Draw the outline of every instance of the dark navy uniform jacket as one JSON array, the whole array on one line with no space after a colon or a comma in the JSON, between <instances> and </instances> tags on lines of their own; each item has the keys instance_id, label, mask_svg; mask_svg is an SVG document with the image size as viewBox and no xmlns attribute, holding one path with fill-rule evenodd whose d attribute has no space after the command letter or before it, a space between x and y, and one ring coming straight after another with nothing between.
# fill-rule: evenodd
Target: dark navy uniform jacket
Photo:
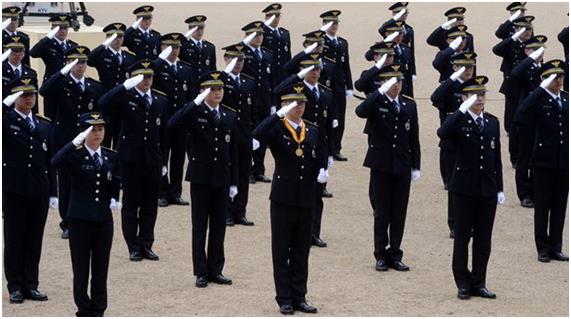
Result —
<instances>
[{"instance_id":1,"label":"dark navy uniform jacket","mask_svg":"<svg viewBox=\"0 0 571 319\"><path fill-rule=\"evenodd\" d=\"M512 87L514 91L517 91L517 96L519 96L519 101L521 102L536 88L540 85L541 81L539 70L541 66L536 65L534 60L530 58L526 58L519 63L511 72L511 79L515 82Z\"/></svg>"},{"instance_id":2,"label":"dark navy uniform jacket","mask_svg":"<svg viewBox=\"0 0 571 319\"><path fill-rule=\"evenodd\" d=\"M269 49L271 51L273 58L273 71L274 83L279 83L285 79L288 75L283 66L291 59L291 47L290 32L286 29L278 26L279 32L279 36L277 31L270 28L264 25L264 37L262 46Z\"/></svg>"},{"instance_id":3,"label":"dark navy uniform jacket","mask_svg":"<svg viewBox=\"0 0 571 319\"><path fill-rule=\"evenodd\" d=\"M89 53L88 57L87 66L95 67L98 73L100 82L102 83L104 89L107 91L124 82L128 76L127 69L138 60L132 52L121 50L120 54L122 58L122 60L120 64L114 52L102 45L99 45Z\"/></svg>"},{"instance_id":4,"label":"dark navy uniform jacket","mask_svg":"<svg viewBox=\"0 0 571 319\"><path fill-rule=\"evenodd\" d=\"M199 49L196 45L192 40L188 40L184 37L180 50L179 58L184 61L190 64L197 77L198 77L205 73L216 70L216 48L214 44L206 40L202 40L202 49Z\"/></svg>"},{"instance_id":5,"label":"dark navy uniform jacket","mask_svg":"<svg viewBox=\"0 0 571 319\"><path fill-rule=\"evenodd\" d=\"M463 102L461 95L457 93L457 89L461 83L458 80L454 81L449 78L442 82L441 82L437 89L433 92L430 98L434 106L439 110L439 114L440 124L442 125L446 119L446 117L454 113L459 107Z\"/></svg>"},{"instance_id":6,"label":"dark navy uniform jacket","mask_svg":"<svg viewBox=\"0 0 571 319\"><path fill-rule=\"evenodd\" d=\"M277 106L277 102L272 92L275 85L272 73L273 58L270 51L266 48L260 47L263 58L259 59L255 56L255 52L250 47L246 46L245 51L245 59L242 73L248 75L254 79L257 85L254 105L252 115L252 121L257 124L270 115L270 108L272 105Z\"/></svg>"},{"instance_id":7,"label":"dark navy uniform jacket","mask_svg":"<svg viewBox=\"0 0 571 319\"><path fill-rule=\"evenodd\" d=\"M55 38L51 39L44 37L30 49L30 56L36 58L41 58L45 65L44 81L48 79L52 75L57 72L63 67L65 66L66 61L64 53L65 51ZM69 39L65 39L67 44L66 49L74 47L78 45L77 43Z\"/></svg>"},{"instance_id":8,"label":"dark navy uniform jacket","mask_svg":"<svg viewBox=\"0 0 571 319\"><path fill-rule=\"evenodd\" d=\"M449 44L447 42L447 31L440 26L431 33L427 39L427 43L432 46L438 47L441 51L447 48ZM473 36L470 32L466 32L466 44L464 50L474 52L474 40Z\"/></svg>"},{"instance_id":9,"label":"dark navy uniform jacket","mask_svg":"<svg viewBox=\"0 0 571 319\"><path fill-rule=\"evenodd\" d=\"M139 28L133 29L135 28L130 27L125 31L124 38L124 45L132 52L137 56L137 60L148 59L153 60L157 58L160 52L160 41L161 35L158 31L152 30L148 30L149 34L148 39Z\"/></svg>"},{"instance_id":10,"label":"dark navy uniform jacket","mask_svg":"<svg viewBox=\"0 0 571 319\"><path fill-rule=\"evenodd\" d=\"M371 94L381 86L381 79L378 75L380 70L374 64L371 68L362 72L360 77L355 83L355 89L359 90L367 95Z\"/></svg>"},{"instance_id":11,"label":"dark navy uniform jacket","mask_svg":"<svg viewBox=\"0 0 571 319\"><path fill-rule=\"evenodd\" d=\"M16 75L7 60L2 63L2 99L10 95L10 91L5 89L7 84L8 83L16 78ZM31 77L33 82L37 83L37 72L28 66L22 63L21 66L21 72L20 77Z\"/></svg>"},{"instance_id":12,"label":"dark navy uniform jacket","mask_svg":"<svg viewBox=\"0 0 571 319\"><path fill-rule=\"evenodd\" d=\"M5 44L9 43L11 41L11 37L15 36L20 38L19 42L24 44L25 50L25 55L22 61L23 64L30 65L30 57L29 53L30 48L29 43L30 43L29 39L29 35L23 32L16 30L17 31L13 33L15 34L11 34L6 30L2 30L2 43Z\"/></svg>"},{"instance_id":13,"label":"dark navy uniform jacket","mask_svg":"<svg viewBox=\"0 0 571 319\"><path fill-rule=\"evenodd\" d=\"M348 43L347 40L341 37L337 37L338 45L335 45L333 41L327 36L324 37L323 51L323 55L328 57L335 62L335 68L331 76L331 85L326 85L334 92L343 92L353 89L353 82L350 68Z\"/></svg>"},{"instance_id":14,"label":"dark navy uniform jacket","mask_svg":"<svg viewBox=\"0 0 571 319\"><path fill-rule=\"evenodd\" d=\"M169 117L184 106L188 102L197 96L199 90L197 81L198 76L192 69L190 65L183 61L177 61L176 66L176 73L171 65L162 59L159 58L154 61L154 71L153 88L157 89L165 94L168 100L168 115Z\"/></svg>"},{"instance_id":15,"label":"dark navy uniform jacket","mask_svg":"<svg viewBox=\"0 0 571 319\"><path fill-rule=\"evenodd\" d=\"M234 110L236 115L237 125L237 129L235 133L238 144L251 144L252 140L252 132L253 128L252 117L252 108L255 100L256 88L256 83L250 76L241 73L239 76L240 81L240 85L238 86L235 80L229 75L225 78L224 93L222 104Z\"/></svg>"},{"instance_id":16,"label":"dark navy uniform jacket","mask_svg":"<svg viewBox=\"0 0 571 319\"><path fill-rule=\"evenodd\" d=\"M503 58L500 70L504 73L504 80L500 88L500 92L504 94L511 93L512 83L511 79L511 75L512 69L516 67L518 63L527 58L527 56L524 51L525 45L522 41L516 40L515 41L508 37L493 47L493 53Z\"/></svg>"}]
</instances>

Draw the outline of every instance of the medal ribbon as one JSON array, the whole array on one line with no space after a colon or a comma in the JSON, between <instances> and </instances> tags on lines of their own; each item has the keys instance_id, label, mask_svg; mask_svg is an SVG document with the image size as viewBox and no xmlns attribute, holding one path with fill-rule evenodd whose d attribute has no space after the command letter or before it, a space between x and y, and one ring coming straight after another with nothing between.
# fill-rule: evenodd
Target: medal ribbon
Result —
<instances>
[{"instance_id":1,"label":"medal ribbon","mask_svg":"<svg viewBox=\"0 0 571 319\"><path fill-rule=\"evenodd\" d=\"M305 137L306 130L305 129L305 123L302 121L300 125L301 127L301 132L300 136L298 136L296 131L295 130L291 125L287 119L283 121L285 126L291 134L296 143L298 143L298 149L300 149L300 144L304 141Z\"/></svg>"}]
</instances>

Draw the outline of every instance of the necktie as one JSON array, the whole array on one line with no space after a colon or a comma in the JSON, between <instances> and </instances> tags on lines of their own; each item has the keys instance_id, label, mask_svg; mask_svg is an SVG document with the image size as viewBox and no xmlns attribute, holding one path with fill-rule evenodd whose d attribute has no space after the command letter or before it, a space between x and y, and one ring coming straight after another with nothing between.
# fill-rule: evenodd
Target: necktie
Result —
<instances>
[{"instance_id":1,"label":"necktie","mask_svg":"<svg viewBox=\"0 0 571 319\"><path fill-rule=\"evenodd\" d=\"M562 107L562 102L560 97L559 96L555 99L558 104L559 111L560 110L561 110L563 106Z\"/></svg>"},{"instance_id":2,"label":"necktie","mask_svg":"<svg viewBox=\"0 0 571 319\"><path fill-rule=\"evenodd\" d=\"M96 152L92 155L92 159L97 170L100 170L102 165L100 157L98 153Z\"/></svg>"},{"instance_id":3,"label":"necktie","mask_svg":"<svg viewBox=\"0 0 571 319\"><path fill-rule=\"evenodd\" d=\"M149 108L150 109L152 103L152 99L150 95L146 94L144 96L145 101L145 105L148 111Z\"/></svg>"},{"instance_id":4,"label":"necktie","mask_svg":"<svg viewBox=\"0 0 571 319\"><path fill-rule=\"evenodd\" d=\"M401 55L402 54L402 50L399 44L398 46L396 46L397 51L398 55Z\"/></svg>"},{"instance_id":5,"label":"necktie","mask_svg":"<svg viewBox=\"0 0 571 319\"><path fill-rule=\"evenodd\" d=\"M19 78L21 74L19 68L15 68L17 69L14 69L14 74L16 78Z\"/></svg>"},{"instance_id":6,"label":"necktie","mask_svg":"<svg viewBox=\"0 0 571 319\"><path fill-rule=\"evenodd\" d=\"M280 33L279 28L276 28L275 30L277 37L280 37Z\"/></svg>"},{"instance_id":7,"label":"necktie","mask_svg":"<svg viewBox=\"0 0 571 319\"><path fill-rule=\"evenodd\" d=\"M219 110L214 109L212 110L214 119L216 124L218 124L220 120L220 115L218 111Z\"/></svg>"},{"instance_id":8,"label":"necktie","mask_svg":"<svg viewBox=\"0 0 571 319\"><path fill-rule=\"evenodd\" d=\"M147 40L149 39L149 35L150 36L148 31L143 33L145 34L144 35Z\"/></svg>"},{"instance_id":9,"label":"necktie","mask_svg":"<svg viewBox=\"0 0 571 319\"><path fill-rule=\"evenodd\" d=\"M395 113L397 113L397 115L400 111L400 105L398 101L396 100L393 101L393 102Z\"/></svg>"},{"instance_id":10,"label":"necktie","mask_svg":"<svg viewBox=\"0 0 571 319\"><path fill-rule=\"evenodd\" d=\"M316 87L313 87L312 91L314 95L316 100L320 99L319 98L319 94L318 91Z\"/></svg>"},{"instance_id":11,"label":"necktie","mask_svg":"<svg viewBox=\"0 0 571 319\"><path fill-rule=\"evenodd\" d=\"M115 54L115 57L118 64L121 65L122 63L122 57L120 53L116 53L118 54Z\"/></svg>"},{"instance_id":12,"label":"necktie","mask_svg":"<svg viewBox=\"0 0 571 319\"><path fill-rule=\"evenodd\" d=\"M61 47L64 52L65 52L67 48L66 43L64 40L61 44Z\"/></svg>"},{"instance_id":13,"label":"necktie","mask_svg":"<svg viewBox=\"0 0 571 319\"><path fill-rule=\"evenodd\" d=\"M175 75L177 72L177 68L176 64L172 64L171 67L172 70Z\"/></svg>"},{"instance_id":14,"label":"necktie","mask_svg":"<svg viewBox=\"0 0 571 319\"><path fill-rule=\"evenodd\" d=\"M476 119L476 123L478 127L480 132L482 132L484 128L483 118L479 117Z\"/></svg>"},{"instance_id":15,"label":"necktie","mask_svg":"<svg viewBox=\"0 0 571 319\"><path fill-rule=\"evenodd\" d=\"M337 46L338 46L339 43L337 38L334 38L333 41L334 45Z\"/></svg>"},{"instance_id":16,"label":"necktie","mask_svg":"<svg viewBox=\"0 0 571 319\"><path fill-rule=\"evenodd\" d=\"M203 46L202 47L202 42L200 41L198 41L197 44L198 49L201 50L202 50Z\"/></svg>"},{"instance_id":17,"label":"necktie","mask_svg":"<svg viewBox=\"0 0 571 319\"><path fill-rule=\"evenodd\" d=\"M301 129L301 125L298 125L296 129L296 132L298 136L300 136L302 128Z\"/></svg>"},{"instance_id":18,"label":"necktie","mask_svg":"<svg viewBox=\"0 0 571 319\"><path fill-rule=\"evenodd\" d=\"M35 126L32 119L30 118L32 117L26 117L26 122L31 132L32 131L35 129Z\"/></svg>"},{"instance_id":19,"label":"necktie","mask_svg":"<svg viewBox=\"0 0 571 319\"><path fill-rule=\"evenodd\" d=\"M259 48L257 48L256 51L256 55L259 61L260 60L262 59L262 54Z\"/></svg>"},{"instance_id":20,"label":"necktie","mask_svg":"<svg viewBox=\"0 0 571 319\"><path fill-rule=\"evenodd\" d=\"M239 76L236 76L235 80L237 87L240 87L241 86L241 82Z\"/></svg>"},{"instance_id":21,"label":"necktie","mask_svg":"<svg viewBox=\"0 0 571 319\"><path fill-rule=\"evenodd\" d=\"M78 81L77 83L81 92L84 92L84 85L82 81Z\"/></svg>"}]
</instances>

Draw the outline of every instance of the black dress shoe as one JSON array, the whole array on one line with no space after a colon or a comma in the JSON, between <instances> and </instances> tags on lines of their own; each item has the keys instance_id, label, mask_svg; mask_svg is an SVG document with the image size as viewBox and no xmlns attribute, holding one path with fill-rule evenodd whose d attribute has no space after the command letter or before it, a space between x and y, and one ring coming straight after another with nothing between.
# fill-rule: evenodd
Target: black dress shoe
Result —
<instances>
[{"instance_id":1,"label":"black dress shoe","mask_svg":"<svg viewBox=\"0 0 571 319\"><path fill-rule=\"evenodd\" d=\"M534 206L534 205L533 201L529 198L524 198L521 202L521 206L527 208L533 208Z\"/></svg>"},{"instance_id":2,"label":"black dress shoe","mask_svg":"<svg viewBox=\"0 0 571 319\"><path fill-rule=\"evenodd\" d=\"M142 250L142 254L141 254L144 259L153 260L153 261L157 261L159 260L159 256L154 253L151 249L147 248L143 248Z\"/></svg>"},{"instance_id":3,"label":"black dress shoe","mask_svg":"<svg viewBox=\"0 0 571 319\"><path fill-rule=\"evenodd\" d=\"M339 161L347 161L348 159L340 153L338 153L333 156L334 160Z\"/></svg>"},{"instance_id":4,"label":"black dress shoe","mask_svg":"<svg viewBox=\"0 0 571 319\"><path fill-rule=\"evenodd\" d=\"M454 230L451 230L449 234L449 238L454 239L455 238L455 234Z\"/></svg>"},{"instance_id":5,"label":"black dress shoe","mask_svg":"<svg viewBox=\"0 0 571 319\"><path fill-rule=\"evenodd\" d=\"M295 310L302 311L300 312L307 313L317 313L318 311L319 310L315 307L311 305L306 302L301 302L299 303L294 303L293 308Z\"/></svg>"},{"instance_id":6,"label":"black dress shoe","mask_svg":"<svg viewBox=\"0 0 571 319\"><path fill-rule=\"evenodd\" d=\"M375 267L376 271L388 271L388 266L386 262L382 259L380 259L376 261L376 263Z\"/></svg>"},{"instance_id":7,"label":"black dress shoe","mask_svg":"<svg viewBox=\"0 0 571 319\"><path fill-rule=\"evenodd\" d=\"M323 248L327 247L327 243L320 238L316 236L313 236L312 239L312 245L315 246L322 248Z\"/></svg>"},{"instance_id":8,"label":"black dress shoe","mask_svg":"<svg viewBox=\"0 0 571 319\"><path fill-rule=\"evenodd\" d=\"M463 300L471 299L470 298L470 291L469 289L461 288L459 290L458 288L457 298Z\"/></svg>"},{"instance_id":9,"label":"black dress shoe","mask_svg":"<svg viewBox=\"0 0 571 319\"><path fill-rule=\"evenodd\" d=\"M251 184L255 184L256 182L256 180L254 176L252 175L250 175L249 178L249 183Z\"/></svg>"},{"instance_id":10,"label":"black dress shoe","mask_svg":"<svg viewBox=\"0 0 571 319\"><path fill-rule=\"evenodd\" d=\"M294 310L292 306L293 305L288 304L284 304L280 306L279 310L281 314L288 315L292 315L294 314Z\"/></svg>"},{"instance_id":11,"label":"black dress shoe","mask_svg":"<svg viewBox=\"0 0 571 319\"><path fill-rule=\"evenodd\" d=\"M64 239L69 239L69 231L68 229L64 229L61 235L61 238Z\"/></svg>"},{"instance_id":12,"label":"black dress shoe","mask_svg":"<svg viewBox=\"0 0 571 319\"><path fill-rule=\"evenodd\" d=\"M546 263L550 262L550 258L551 259L549 254L547 253L539 253L538 256L538 261L545 263Z\"/></svg>"},{"instance_id":13,"label":"black dress shoe","mask_svg":"<svg viewBox=\"0 0 571 319\"><path fill-rule=\"evenodd\" d=\"M169 203L167 199L162 197L161 196L158 200L158 206L161 207L168 207L169 205Z\"/></svg>"},{"instance_id":14,"label":"black dress shoe","mask_svg":"<svg viewBox=\"0 0 571 319\"><path fill-rule=\"evenodd\" d=\"M332 198L333 196L333 194L329 192L326 188L324 188L322 193L322 197L327 198Z\"/></svg>"},{"instance_id":15,"label":"black dress shoe","mask_svg":"<svg viewBox=\"0 0 571 319\"><path fill-rule=\"evenodd\" d=\"M129 253L129 257L130 261L141 261L142 259L141 253L137 251Z\"/></svg>"},{"instance_id":16,"label":"black dress shoe","mask_svg":"<svg viewBox=\"0 0 571 319\"><path fill-rule=\"evenodd\" d=\"M255 176L255 180L258 181L266 183L270 183L271 181L272 180L268 177L262 174Z\"/></svg>"},{"instance_id":17,"label":"black dress shoe","mask_svg":"<svg viewBox=\"0 0 571 319\"><path fill-rule=\"evenodd\" d=\"M205 276L198 276L196 280L195 286L199 288L203 288L207 287L208 283L207 277Z\"/></svg>"},{"instance_id":18,"label":"black dress shoe","mask_svg":"<svg viewBox=\"0 0 571 319\"><path fill-rule=\"evenodd\" d=\"M399 260L398 260L390 263L390 267L398 271L408 271L410 270L409 266L408 266L401 261Z\"/></svg>"},{"instance_id":19,"label":"black dress shoe","mask_svg":"<svg viewBox=\"0 0 571 319\"><path fill-rule=\"evenodd\" d=\"M226 226L233 227L235 225L234 220L235 219L231 217L227 217L229 218L226 218Z\"/></svg>"},{"instance_id":20,"label":"black dress shoe","mask_svg":"<svg viewBox=\"0 0 571 319\"><path fill-rule=\"evenodd\" d=\"M177 196L177 197L173 198L169 201L169 205L170 204L181 206L189 206L189 202L184 200L181 196Z\"/></svg>"},{"instance_id":21,"label":"black dress shoe","mask_svg":"<svg viewBox=\"0 0 571 319\"><path fill-rule=\"evenodd\" d=\"M232 280L228 278L221 274L217 274L219 275L209 277L208 280L208 281L219 284L224 285L232 285Z\"/></svg>"},{"instance_id":22,"label":"black dress shoe","mask_svg":"<svg viewBox=\"0 0 571 319\"><path fill-rule=\"evenodd\" d=\"M471 290L471 294L474 296L478 296L484 298L490 299L494 299L496 298L496 294L492 292L485 287L480 287L482 288L474 288Z\"/></svg>"},{"instance_id":23,"label":"black dress shoe","mask_svg":"<svg viewBox=\"0 0 571 319\"><path fill-rule=\"evenodd\" d=\"M561 252L554 252L556 253L551 253L550 256L551 259L561 261L569 261L569 257L565 255Z\"/></svg>"},{"instance_id":24,"label":"black dress shoe","mask_svg":"<svg viewBox=\"0 0 571 319\"><path fill-rule=\"evenodd\" d=\"M234 220L235 224L237 224L245 226L253 226L255 225L254 222L253 222L249 220L245 217L242 217Z\"/></svg>"},{"instance_id":25,"label":"black dress shoe","mask_svg":"<svg viewBox=\"0 0 571 319\"><path fill-rule=\"evenodd\" d=\"M21 292L22 291L16 290L18 291L14 291L9 294L9 302L12 304L19 304L23 303L24 299L24 297Z\"/></svg>"},{"instance_id":26,"label":"black dress shoe","mask_svg":"<svg viewBox=\"0 0 571 319\"><path fill-rule=\"evenodd\" d=\"M46 301L48 300L48 296L47 295L40 292L36 289L29 289L31 290L24 291L23 297L26 299L37 301Z\"/></svg>"}]
</instances>

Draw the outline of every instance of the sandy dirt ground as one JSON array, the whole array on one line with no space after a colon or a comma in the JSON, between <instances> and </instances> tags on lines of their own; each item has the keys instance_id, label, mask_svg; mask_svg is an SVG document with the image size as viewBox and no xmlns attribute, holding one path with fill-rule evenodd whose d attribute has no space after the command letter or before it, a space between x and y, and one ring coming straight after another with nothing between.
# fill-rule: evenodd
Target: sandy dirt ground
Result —
<instances>
[{"instance_id":1,"label":"sandy dirt ground","mask_svg":"<svg viewBox=\"0 0 571 319\"><path fill-rule=\"evenodd\" d=\"M353 111L359 101L353 98L348 101L347 124L343 153L349 158L348 162L337 162L331 172L329 187L335 198L325 200L322 235L329 245L327 249L311 249L308 299L319 308L319 315L334 316L569 316L568 263L554 262L543 264L537 262L533 238L533 210L520 207L515 191L514 170L509 166L506 135L502 132L506 205L498 208L494 228L492 253L488 269L488 287L499 295L495 301L473 298L468 301L458 301L451 269L452 240L448 238L446 219L446 193L443 189L438 168L437 112L428 99L437 84L437 74L430 64L437 50L424 42L431 31L443 22L443 13L455 3L415 3L410 5L409 23L415 28L418 78L414 86L419 111L422 154L422 179L412 185L403 249L405 262L412 266L409 273L392 271L381 273L374 271L372 213L368 200L368 171L362 164L366 149L366 137L362 133L364 121L356 117ZM195 288L191 261L190 208L173 206L159 210L154 249L160 256L160 262L130 263L120 227L120 213L115 213L115 235L111 256L108 286L109 307L106 316L279 316L274 296L271 259L269 213L269 184L257 184L251 187L248 217L257 223L255 227L235 227L227 229L225 274L234 280L231 287L211 285L206 289ZM330 9L343 10L339 34L349 40L353 79L370 66L363 57L365 50L379 38L377 29L389 16L388 3L285 3L282 25L291 31L294 52L300 51L303 33L317 29L320 25L319 14ZM27 302L21 305L10 305L3 282L3 316L73 316L76 309L72 297L72 274L68 242L60 238L58 211L51 210L46 227L40 271L40 289L49 295L49 302ZM155 3L155 28L163 33L188 30L183 20L194 14L208 15L206 38L216 44L220 58L220 48L244 38L240 28L251 21L262 18L261 11L267 3ZM497 93L502 77L499 71L500 60L490 51L499 40L493 35L498 25L506 19L505 3L457 3L467 7L466 23L475 38L479 73L490 77L487 111L503 118L503 97ZM529 14L535 15L535 33L549 36L546 58L563 58L563 50L557 39L558 32L567 24L568 3L529 3ZM116 20L132 24L134 3L88 3L88 9L101 27ZM273 160L267 156L268 176L273 172ZM189 199L189 185L185 181L183 196ZM568 230L566 226L564 250L568 249Z\"/></svg>"}]
</instances>

